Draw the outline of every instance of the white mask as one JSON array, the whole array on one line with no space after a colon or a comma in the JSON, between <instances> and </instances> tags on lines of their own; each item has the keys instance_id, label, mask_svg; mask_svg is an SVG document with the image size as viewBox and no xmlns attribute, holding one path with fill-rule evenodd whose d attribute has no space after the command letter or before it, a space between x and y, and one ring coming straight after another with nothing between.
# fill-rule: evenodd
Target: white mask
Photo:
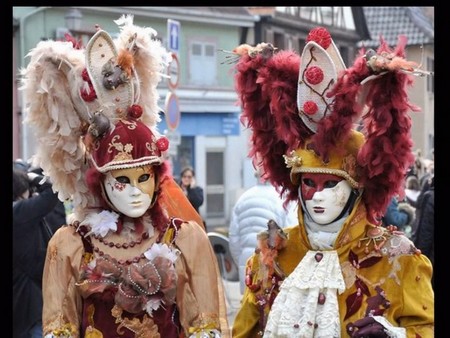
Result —
<instances>
[{"instance_id":1,"label":"white mask","mask_svg":"<svg viewBox=\"0 0 450 338\"><path fill-rule=\"evenodd\" d=\"M337 217L341 214L347 203L352 192L352 188L346 180L336 175L324 174L303 174L300 189L306 210L314 222L321 225L325 225L335 221Z\"/></svg>"},{"instance_id":2,"label":"white mask","mask_svg":"<svg viewBox=\"0 0 450 338\"><path fill-rule=\"evenodd\" d=\"M142 166L142 167L112 170L106 174L104 181L105 192L110 202L118 211L127 216L133 218L137 218L142 216L147 211L151 204L155 189L155 176L151 166Z\"/></svg>"}]
</instances>

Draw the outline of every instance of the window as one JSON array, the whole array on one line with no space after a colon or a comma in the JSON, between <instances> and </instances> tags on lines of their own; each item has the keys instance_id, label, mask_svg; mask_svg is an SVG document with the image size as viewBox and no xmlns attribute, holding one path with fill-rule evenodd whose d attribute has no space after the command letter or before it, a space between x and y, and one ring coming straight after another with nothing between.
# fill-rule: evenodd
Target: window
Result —
<instances>
[{"instance_id":1,"label":"window","mask_svg":"<svg viewBox=\"0 0 450 338\"><path fill-rule=\"evenodd\" d=\"M195 156L194 147L194 136L181 136L181 141L177 148L177 155L172 157L172 164L174 176L177 179L179 179L179 174L184 167L189 166L194 167L195 161L194 154Z\"/></svg>"},{"instance_id":2,"label":"window","mask_svg":"<svg viewBox=\"0 0 450 338\"><path fill-rule=\"evenodd\" d=\"M280 49L285 49L285 38L284 33L280 33L276 32L274 34L274 46Z\"/></svg>"},{"instance_id":3,"label":"window","mask_svg":"<svg viewBox=\"0 0 450 338\"><path fill-rule=\"evenodd\" d=\"M224 151L213 151L211 150L206 152L206 163L208 164L206 167L206 183L207 187L206 192L207 218L224 217L225 201L224 167Z\"/></svg>"},{"instance_id":4,"label":"window","mask_svg":"<svg viewBox=\"0 0 450 338\"><path fill-rule=\"evenodd\" d=\"M346 67L348 67L350 64L351 66L350 57L350 52L348 47L346 46L341 46L338 48L341 55L343 61Z\"/></svg>"},{"instance_id":5,"label":"window","mask_svg":"<svg viewBox=\"0 0 450 338\"><path fill-rule=\"evenodd\" d=\"M217 69L216 52L217 48L214 43L198 41L192 41L190 45L190 68L189 83L193 85L215 85L217 82Z\"/></svg>"}]
</instances>

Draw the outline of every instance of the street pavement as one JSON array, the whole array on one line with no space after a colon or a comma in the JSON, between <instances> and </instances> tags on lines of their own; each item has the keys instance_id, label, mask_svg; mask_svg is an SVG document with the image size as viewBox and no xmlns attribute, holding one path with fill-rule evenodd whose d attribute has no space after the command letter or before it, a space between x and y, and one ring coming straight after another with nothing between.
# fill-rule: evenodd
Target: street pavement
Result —
<instances>
[{"instance_id":1,"label":"street pavement","mask_svg":"<svg viewBox=\"0 0 450 338\"><path fill-rule=\"evenodd\" d=\"M239 308L242 295L240 292L239 281L228 281L224 279L223 280L224 292L225 294L227 310L228 322L230 326L230 332L233 325L234 319Z\"/></svg>"}]
</instances>

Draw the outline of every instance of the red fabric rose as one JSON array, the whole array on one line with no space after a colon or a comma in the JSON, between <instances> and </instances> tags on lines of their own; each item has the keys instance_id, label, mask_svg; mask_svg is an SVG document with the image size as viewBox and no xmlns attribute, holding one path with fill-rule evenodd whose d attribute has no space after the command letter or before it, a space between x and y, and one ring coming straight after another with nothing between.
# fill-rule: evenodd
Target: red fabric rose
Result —
<instances>
[{"instance_id":1,"label":"red fabric rose","mask_svg":"<svg viewBox=\"0 0 450 338\"><path fill-rule=\"evenodd\" d=\"M318 84L323 81L324 77L324 73L323 73L322 69L316 66L310 66L312 67L308 67L305 71L305 75L306 79L310 84L314 85Z\"/></svg>"},{"instance_id":2,"label":"red fabric rose","mask_svg":"<svg viewBox=\"0 0 450 338\"><path fill-rule=\"evenodd\" d=\"M306 101L303 106L303 111L308 115L313 115L318 111L318 107L316 103L312 101Z\"/></svg>"}]
</instances>

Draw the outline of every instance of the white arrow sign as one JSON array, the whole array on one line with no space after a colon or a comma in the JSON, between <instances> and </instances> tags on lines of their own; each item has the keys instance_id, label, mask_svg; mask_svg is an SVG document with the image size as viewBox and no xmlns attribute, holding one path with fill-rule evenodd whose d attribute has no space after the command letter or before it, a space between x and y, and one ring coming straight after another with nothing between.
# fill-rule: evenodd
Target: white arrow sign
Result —
<instances>
[{"instance_id":1,"label":"white arrow sign","mask_svg":"<svg viewBox=\"0 0 450 338\"><path fill-rule=\"evenodd\" d=\"M173 52L178 54L179 50L180 30L180 22L175 20L169 19L167 21L167 27L168 37L167 37L169 44L169 49Z\"/></svg>"}]
</instances>

